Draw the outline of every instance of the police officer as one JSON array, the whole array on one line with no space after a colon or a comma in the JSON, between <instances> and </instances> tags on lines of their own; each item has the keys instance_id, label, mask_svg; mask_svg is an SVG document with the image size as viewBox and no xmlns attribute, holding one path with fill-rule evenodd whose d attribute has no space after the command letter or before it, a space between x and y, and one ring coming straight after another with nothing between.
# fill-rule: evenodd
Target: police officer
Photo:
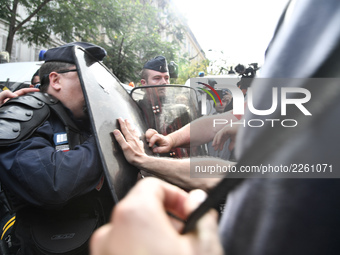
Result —
<instances>
[{"instance_id":1,"label":"police officer","mask_svg":"<svg viewBox=\"0 0 340 255\"><path fill-rule=\"evenodd\" d=\"M166 86L154 87L145 88L144 92L145 92L143 99L138 102L144 114L145 120L149 128L155 129L160 133L165 135L174 131L180 128L191 121L190 111L188 109L188 104L176 104L173 102L166 102L167 92ZM157 56L144 64L141 74L141 83L143 86L170 85L170 79L169 66L165 57L163 56ZM167 153L162 156L179 157L188 157L189 153L187 149L176 148ZM184 98L188 101L189 101L189 98Z\"/></svg>"},{"instance_id":2,"label":"police officer","mask_svg":"<svg viewBox=\"0 0 340 255\"><path fill-rule=\"evenodd\" d=\"M43 254L52 253L65 254L69 252L73 254L88 254L87 242L94 229L105 222L113 205L113 200L104 180L101 161L92 135L84 98L73 53L74 46L78 45L84 48L86 52L100 61L105 57L106 51L102 48L93 44L76 42L48 50L45 54L45 63L40 67L41 92L36 92L10 100L0 108L3 113L0 120L9 133L0 132L0 180L7 193L7 197L16 213L15 234L20 243L19 254ZM14 116L8 117L14 110Z\"/></svg>"},{"instance_id":3,"label":"police officer","mask_svg":"<svg viewBox=\"0 0 340 255\"><path fill-rule=\"evenodd\" d=\"M155 88L147 88L144 90L145 94L142 100L138 101L138 103L141 107L143 111L147 125L151 128L156 129L158 125L157 120L157 116L160 114L162 105L166 95L166 89L163 87L159 87ZM170 78L166 58L163 56L158 56L145 63L141 72L141 84L144 86L166 85L170 84Z\"/></svg>"},{"instance_id":4,"label":"police officer","mask_svg":"<svg viewBox=\"0 0 340 255\"><path fill-rule=\"evenodd\" d=\"M163 56L157 56L144 64L141 74L141 83L143 86L148 85L166 85L170 84L170 77L167 62L165 57Z\"/></svg>"}]
</instances>

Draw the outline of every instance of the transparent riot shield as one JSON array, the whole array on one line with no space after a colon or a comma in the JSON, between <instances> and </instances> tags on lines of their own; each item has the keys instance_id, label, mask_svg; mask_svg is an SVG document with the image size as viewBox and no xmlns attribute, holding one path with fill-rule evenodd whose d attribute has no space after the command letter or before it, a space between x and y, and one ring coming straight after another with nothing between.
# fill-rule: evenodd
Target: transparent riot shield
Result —
<instances>
[{"instance_id":1,"label":"transparent riot shield","mask_svg":"<svg viewBox=\"0 0 340 255\"><path fill-rule=\"evenodd\" d=\"M200 117L200 114L196 91L188 86L174 85L159 85L157 86L146 86L134 88L131 92L131 97L136 101L143 113L145 121L148 127L156 130L163 135L169 134L179 129L199 117ZM177 148L170 150L172 151L161 156L168 156L178 158L193 156L204 155L206 154L204 147L198 146L200 147L182 148Z\"/></svg>"},{"instance_id":2,"label":"transparent riot shield","mask_svg":"<svg viewBox=\"0 0 340 255\"><path fill-rule=\"evenodd\" d=\"M124 196L137 181L138 170L127 162L118 144L112 136L112 132L115 128L119 128L117 120L120 117L128 119L134 124L137 131L141 134L145 134L146 127L142 113L138 106L131 98L118 79L100 62L96 60L79 47L75 47L74 53L77 60L77 67L80 80L82 85L87 108L91 121L98 148L103 164L104 172L114 199L117 203ZM151 153L146 146L146 153Z\"/></svg>"}]
</instances>

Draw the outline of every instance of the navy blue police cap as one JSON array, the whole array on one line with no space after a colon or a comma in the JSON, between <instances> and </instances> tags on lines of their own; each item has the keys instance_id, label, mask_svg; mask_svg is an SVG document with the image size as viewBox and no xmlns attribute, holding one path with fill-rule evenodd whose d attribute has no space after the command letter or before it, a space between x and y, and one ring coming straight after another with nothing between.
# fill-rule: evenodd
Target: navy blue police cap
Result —
<instances>
[{"instance_id":1,"label":"navy blue police cap","mask_svg":"<svg viewBox=\"0 0 340 255\"><path fill-rule=\"evenodd\" d=\"M72 51L74 46L79 46L83 48L99 61L102 61L103 59L107 54L105 49L99 46L90 43L84 42L73 42L55 48L49 49L45 52L44 56L45 58L45 62L63 62L75 64L75 60L73 55L73 51Z\"/></svg>"},{"instance_id":2,"label":"navy blue police cap","mask_svg":"<svg viewBox=\"0 0 340 255\"><path fill-rule=\"evenodd\" d=\"M148 69L164 73L164 72L168 72L168 67L166 59L164 56L158 56L150 60L144 65L143 69Z\"/></svg>"}]
</instances>

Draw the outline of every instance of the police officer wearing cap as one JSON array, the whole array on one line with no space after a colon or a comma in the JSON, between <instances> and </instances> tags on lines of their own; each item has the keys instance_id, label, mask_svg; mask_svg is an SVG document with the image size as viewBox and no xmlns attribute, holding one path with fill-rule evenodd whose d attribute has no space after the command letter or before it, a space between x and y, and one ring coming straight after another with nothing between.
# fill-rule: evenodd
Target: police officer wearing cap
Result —
<instances>
[{"instance_id":1,"label":"police officer wearing cap","mask_svg":"<svg viewBox=\"0 0 340 255\"><path fill-rule=\"evenodd\" d=\"M166 85L170 84L170 77L167 62L165 57L163 56L158 56L146 62L141 73L141 83L143 86L146 85Z\"/></svg>"},{"instance_id":2,"label":"police officer wearing cap","mask_svg":"<svg viewBox=\"0 0 340 255\"><path fill-rule=\"evenodd\" d=\"M187 108L183 106L183 104L176 105L167 103L165 105L166 97L166 89L164 86L158 87L151 87L158 85L170 85L170 79L169 66L165 57L163 56L157 56L144 64L141 74L141 82L142 86L152 86L150 87L146 87L144 91L145 93L143 99L137 102L143 111L146 122L149 128L152 128L165 135L176 130L190 122L190 117ZM180 148L174 148L168 153L161 154L162 156L179 157L189 157L188 150ZM176 112L179 116L174 119L172 123L165 123L166 116L171 112Z\"/></svg>"},{"instance_id":3,"label":"police officer wearing cap","mask_svg":"<svg viewBox=\"0 0 340 255\"><path fill-rule=\"evenodd\" d=\"M143 99L138 102L143 111L145 118L147 124L149 128L157 129L157 116L161 114L162 106L166 95L166 91L164 87L158 87L156 88L145 88L144 92L145 92ZM170 84L170 78L166 58L163 56L158 56L145 63L141 72L141 83L143 86L147 86L166 85Z\"/></svg>"},{"instance_id":4,"label":"police officer wearing cap","mask_svg":"<svg viewBox=\"0 0 340 255\"><path fill-rule=\"evenodd\" d=\"M91 131L90 124L86 110L84 98L73 53L75 45L83 47L87 53L100 61L105 57L106 51L102 48L93 44L76 42L48 50L45 54L45 63L40 67L41 92L34 92L8 101L0 108L1 114L0 121L4 132L0 132L0 181L5 190L12 209L16 212L15 235L20 248L17 254L88 254L88 241L94 229L106 222L113 205L113 200L104 180L101 160Z\"/></svg>"}]
</instances>

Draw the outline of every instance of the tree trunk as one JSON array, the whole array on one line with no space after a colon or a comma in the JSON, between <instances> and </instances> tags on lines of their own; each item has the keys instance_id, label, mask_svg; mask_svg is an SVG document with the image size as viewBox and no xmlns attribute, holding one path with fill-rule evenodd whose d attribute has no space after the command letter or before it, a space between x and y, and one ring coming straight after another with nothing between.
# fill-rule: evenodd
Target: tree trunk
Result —
<instances>
[{"instance_id":1,"label":"tree trunk","mask_svg":"<svg viewBox=\"0 0 340 255\"><path fill-rule=\"evenodd\" d=\"M14 0L13 3L13 5L11 13L11 17L10 21L8 34L6 46L6 50L11 56L13 44L15 32L16 32L15 28L16 22L16 18L17 8L19 0Z\"/></svg>"}]
</instances>

